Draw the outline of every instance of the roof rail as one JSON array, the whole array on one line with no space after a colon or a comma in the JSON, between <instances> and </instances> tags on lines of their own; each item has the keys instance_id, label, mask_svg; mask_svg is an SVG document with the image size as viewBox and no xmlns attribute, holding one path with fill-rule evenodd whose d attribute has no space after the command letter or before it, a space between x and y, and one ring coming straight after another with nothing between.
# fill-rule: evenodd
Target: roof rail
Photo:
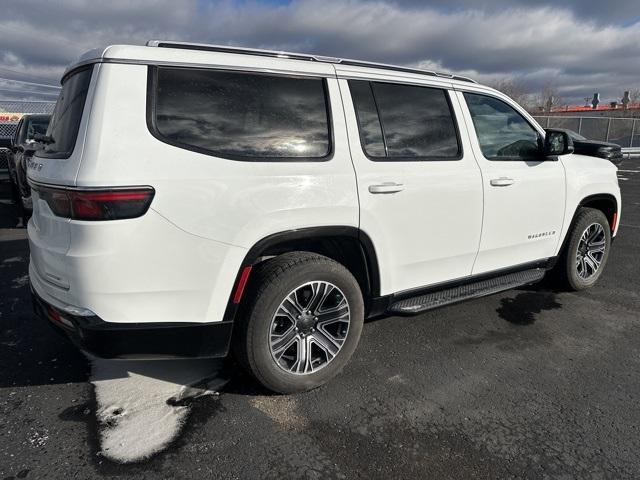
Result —
<instances>
[{"instance_id":1,"label":"roof rail","mask_svg":"<svg viewBox=\"0 0 640 480\"><path fill-rule=\"evenodd\" d=\"M391 70L433 76L474 83L478 83L470 78L453 74L387 64L325 56L300 53L229 46L208 44L154 40L149 40L146 45L152 47L170 48L219 52L228 53L254 55L263 56L329 63Z\"/></svg>"}]
</instances>

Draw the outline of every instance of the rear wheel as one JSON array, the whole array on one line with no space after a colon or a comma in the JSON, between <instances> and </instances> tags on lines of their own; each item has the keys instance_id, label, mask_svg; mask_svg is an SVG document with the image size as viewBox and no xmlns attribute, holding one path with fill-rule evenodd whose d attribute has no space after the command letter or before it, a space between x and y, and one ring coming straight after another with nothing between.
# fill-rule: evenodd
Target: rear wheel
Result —
<instances>
[{"instance_id":1,"label":"rear wheel","mask_svg":"<svg viewBox=\"0 0 640 480\"><path fill-rule=\"evenodd\" d=\"M363 324L364 310L362 297L357 281L344 266L326 257L306 252L293 252L276 257L259 265L251 279L249 297L239 316L238 323L239 328L234 347L239 360L260 383L271 390L281 393L293 393L312 389L325 383L340 372L350 358L358 343Z\"/></svg>"},{"instance_id":2,"label":"rear wheel","mask_svg":"<svg viewBox=\"0 0 640 480\"><path fill-rule=\"evenodd\" d=\"M588 208L584 208L579 211L573 228L569 235L568 242L556 268L556 273L563 286L571 290L581 290L593 286L600 277L607 262L611 243L611 235L610 226L605 215L599 210Z\"/></svg>"}]
</instances>

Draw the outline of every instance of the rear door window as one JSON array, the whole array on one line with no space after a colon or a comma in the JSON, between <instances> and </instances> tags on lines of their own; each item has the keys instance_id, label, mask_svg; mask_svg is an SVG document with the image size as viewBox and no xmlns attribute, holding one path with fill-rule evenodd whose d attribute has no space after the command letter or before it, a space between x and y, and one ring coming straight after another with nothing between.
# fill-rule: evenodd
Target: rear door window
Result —
<instances>
[{"instance_id":1,"label":"rear door window","mask_svg":"<svg viewBox=\"0 0 640 480\"><path fill-rule=\"evenodd\" d=\"M92 75L93 67L89 66L76 71L64 79L60 93L46 133L50 142L45 144L44 148L38 152L37 156L61 158L68 158L74 149Z\"/></svg>"},{"instance_id":2,"label":"rear door window","mask_svg":"<svg viewBox=\"0 0 640 480\"><path fill-rule=\"evenodd\" d=\"M149 114L151 131L160 139L173 145L202 153L239 160L267 161L290 160L296 161L327 159L331 152L331 134L325 80L321 78L294 77L268 74L171 67L158 67L152 70L152 100Z\"/></svg>"},{"instance_id":3,"label":"rear door window","mask_svg":"<svg viewBox=\"0 0 640 480\"><path fill-rule=\"evenodd\" d=\"M446 91L442 89L412 85L350 80L349 85L357 114L363 147L368 156L374 160L451 160L460 159L462 153L455 120Z\"/></svg>"}]
</instances>

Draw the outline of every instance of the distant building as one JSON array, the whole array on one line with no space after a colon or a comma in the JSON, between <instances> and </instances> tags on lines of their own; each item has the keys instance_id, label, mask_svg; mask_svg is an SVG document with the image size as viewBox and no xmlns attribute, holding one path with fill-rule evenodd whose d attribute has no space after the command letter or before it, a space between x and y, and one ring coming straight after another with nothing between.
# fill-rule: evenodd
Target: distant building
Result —
<instances>
[{"instance_id":1,"label":"distant building","mask_svg":"<svg viewBox=\"0 0 640 480\"><path fill-rule=\"evenodd\" d=\"M541 107L536 110L534 114L586 117L605 117L628 118L640 118L640 103L631 103L630 92L625 90L621 102L616 101L607 103L601 103L600 99L600 95L597 91L591 99L585 98L585 105L576 105L560 106L551 107L552 100L550 97L546 108Z\"/></svg>"},{"instance_id":2,"label":"distant building","mask_svg":"<svg viewBox=\"0 0 640 480\"><path fill-rule=\"evenodd\" d=\"M579 106L573 105L561 107L553 107L550 112L543 112L541 108L536 114L553 115L587 116L593 117L597 116L608 117L621 117L640 118L640 103L629 104L626 109L618 102L614 107L610 104L598 105L595 109L591 106Z\"/></svg>"}]
</instances>

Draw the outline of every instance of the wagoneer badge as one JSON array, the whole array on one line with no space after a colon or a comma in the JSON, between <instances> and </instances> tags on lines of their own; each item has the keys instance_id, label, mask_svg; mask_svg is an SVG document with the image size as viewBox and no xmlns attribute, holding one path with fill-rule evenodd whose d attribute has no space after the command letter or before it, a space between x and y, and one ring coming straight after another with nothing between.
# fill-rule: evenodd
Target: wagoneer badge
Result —
<instances>
[{"instance_id":1,"label":"wagoneer badge","mask_svg":"<svg viewBox=\"0 0 640 480\"><path fill-rule=\"evenodd\" d=\"M546 231L548 232L543 232L539 233L531 234L527 237L529 240L544 237L552 236L556 234L556 231Z\"/></svg>"}]
</instances>

